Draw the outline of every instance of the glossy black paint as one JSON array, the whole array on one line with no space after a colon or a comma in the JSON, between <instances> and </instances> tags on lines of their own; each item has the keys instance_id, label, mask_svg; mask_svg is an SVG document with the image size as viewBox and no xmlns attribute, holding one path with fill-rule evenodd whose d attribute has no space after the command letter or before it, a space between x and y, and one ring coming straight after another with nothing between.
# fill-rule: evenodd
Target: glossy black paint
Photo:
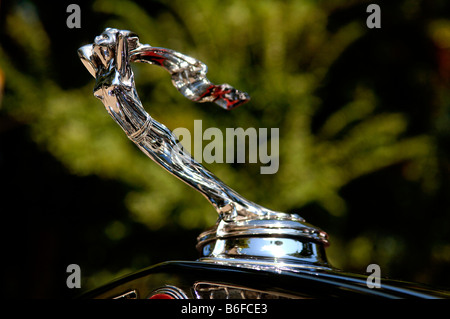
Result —
<instances>
[{"instance_id":1,"label":"glossy black paint","mask_svg":"<svg viewBox=\"0 0 450 319\"><path fill-rule=\"evenodd\" d=\"M173 285L182 289L187 293L188 298L194 298L191 289L196 282L210 282L242 287L286 295L296 298L385 298L389 299L408 298L432 299L437 298L450 298L450 292L436 290L405 282L381 279L381 288L369 288L366 282L367 276L346 273L333 270L322 270L300 269L294 272L290 271L285 271L254 269L199 262L174 261L162 263L127 276L95 290L86 293L80 298L113 298L133 289L138 291L138 298L148 298L153 290L165 285Z\"/></svg>"}]
</instances>

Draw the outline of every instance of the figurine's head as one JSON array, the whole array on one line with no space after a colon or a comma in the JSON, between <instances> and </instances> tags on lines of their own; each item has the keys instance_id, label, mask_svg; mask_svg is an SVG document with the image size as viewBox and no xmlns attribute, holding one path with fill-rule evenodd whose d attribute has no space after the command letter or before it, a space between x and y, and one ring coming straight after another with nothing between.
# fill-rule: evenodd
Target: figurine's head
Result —
<instances>
[{"instance_id":1,"label":"figurine's head","mask_svg":"<svg viewBox=\"0 0 450 319\"><path fill-rule=\"evenodd\" d=\"M107 28L103 33L95 38L93 44L86 45L78 49L78 54L80 59L91 74L95 77L97 71L100 67L107 68L111 62L116 56L118 48L119 38L121 38L128 43L128 50L135 49L139 42L138 37L133 33L126 30L120 30L113 28Z\"/></svg>"},{"instance_id":2,"label":"figurine's head","mask_svg":"<svg viewBox=\"0 0 450 319\"><path fill-rule=\"evenodd\" d=\"M112 48L116 45L117 39L117 34L120 30L113 28L106 28L105 31L94 39L94 45L100 47L114 49ZM123 32L125 31L120 31Z\"/></svg>"},{"instance_id":3,"label":"figurine's head","mask_svg":"<svg viewBox=\"0 0 450 319\"><path fill-rule=\"evenodd\" d=\"M93 46L94 57L98 59L98 62L102 64L106 69L111 62L111 60L116 56L117 36L119 30L111 28L107 28L103 33L95 38Z\"/></svg>"}]
</instances>

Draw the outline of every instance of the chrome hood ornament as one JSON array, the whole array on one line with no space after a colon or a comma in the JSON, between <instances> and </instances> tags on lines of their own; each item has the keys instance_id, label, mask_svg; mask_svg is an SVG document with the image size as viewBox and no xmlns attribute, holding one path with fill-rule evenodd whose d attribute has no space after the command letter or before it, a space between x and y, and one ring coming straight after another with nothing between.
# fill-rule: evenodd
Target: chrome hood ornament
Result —
<instances>
[{"instance_id":1,"label":"chrome hood ornament","mask_svg":"<svg viewBox=\"0 0 450 319\"><path fill-rule=\"evenodd\" d=\"M214 85L206 78L207 68L205 64L193 58L172 50L141 44L137 35L129 31L107 28L102 34L96 37L93 44L85 45L78 50L78 54L84 65L95 79L94 95L101 100L109 114L139 148L144 153L163 168L205 196L218 213L218 222L212 229L201 234L198 238L198 248L201 253L200 261L255 267L284 267L291 269L298 267L329 267L325 256L324 247L328 245L327 233L306 223L299 215L273 211L256 204L246 199L226 185L199 163L181 147L176 137L168 128L151 117L145 110L137 94L131 62L139 62L157 65L170 72L173 85L187 98L195 102L213 102L228 111L250 100L248 94L237 90L227 84Z\"/></svg>"}]
</instances>

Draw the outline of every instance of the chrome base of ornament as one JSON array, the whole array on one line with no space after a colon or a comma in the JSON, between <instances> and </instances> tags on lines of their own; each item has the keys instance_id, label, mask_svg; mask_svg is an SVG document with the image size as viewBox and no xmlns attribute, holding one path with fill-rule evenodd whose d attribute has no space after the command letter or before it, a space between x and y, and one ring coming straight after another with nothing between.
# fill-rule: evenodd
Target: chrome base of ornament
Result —
<instances>
[{"instance_id":1,"label":"chrome base of ornament","mask_svg":"<svg viewBox=\"0 0 450 319\"><path fill-rule=\"evenodd\" d=\"M199 261L255 268L266 267L287 269L304 268L319 268L330 269L324 249L329 245L327 233L304 222L296 220L255 219L234 222L220 220L215 227L199 235L197 247L201 256Z\"/></svg>"}]
</instances>

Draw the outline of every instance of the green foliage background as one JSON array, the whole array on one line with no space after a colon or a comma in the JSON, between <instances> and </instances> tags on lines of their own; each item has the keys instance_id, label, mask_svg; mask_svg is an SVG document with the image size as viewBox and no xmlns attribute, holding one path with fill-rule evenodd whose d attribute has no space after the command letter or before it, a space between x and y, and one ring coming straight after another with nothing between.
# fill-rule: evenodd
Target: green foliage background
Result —
<instances>
[{"instance_id":1,"label":"green foliage background","mask_svg":"<svg viewBox=\"0 0 450 319\"><path fill-rule=\"evenodd\" d=\"M208 78L215 83L229 83L253 96L250 103L230 112L223 111L212 104L195 104L182 97L171 85L168 74L155 67L136 65L134 69L141 99L151 115L170 128L183 127L193 129L194 120L201 119L204 127L280 128L280 169L275 175L259 175L260 164L212 164L206 166L229 185L249 199L272 209L298 213L330 234L331 242L328 254L332 264L349 271L364 272L369 263L378 263L384 276L450 287L449 137L450 107L448 86L450 77L450 35L449 6L443 1L409 0L381 3L382 29L367 29L366 1L229 1L207 0L177 1L97 1L81 2L82 29L67 29L66 24L68 2L45 4L34 1L13 1L1 4L1 33L0 66L3 90L0 112L0 161L3 186L1 209L8 228L20 239L8 249L11 262L5 280L13 295L23 293L31 297L59 297L73 294L65 286L65 267L71 263L79 263L83 272L83 290L95 287L122 274L168 259L195 259L195 236L202 230L213 225L217 216L205 199L158 167L135 148L92 95L93 79L77 59L76 48L88 43L106 27L128 29L137 33L142 43L174 49L197 58L209 66Z\"/></svg>"}]
</instances>

